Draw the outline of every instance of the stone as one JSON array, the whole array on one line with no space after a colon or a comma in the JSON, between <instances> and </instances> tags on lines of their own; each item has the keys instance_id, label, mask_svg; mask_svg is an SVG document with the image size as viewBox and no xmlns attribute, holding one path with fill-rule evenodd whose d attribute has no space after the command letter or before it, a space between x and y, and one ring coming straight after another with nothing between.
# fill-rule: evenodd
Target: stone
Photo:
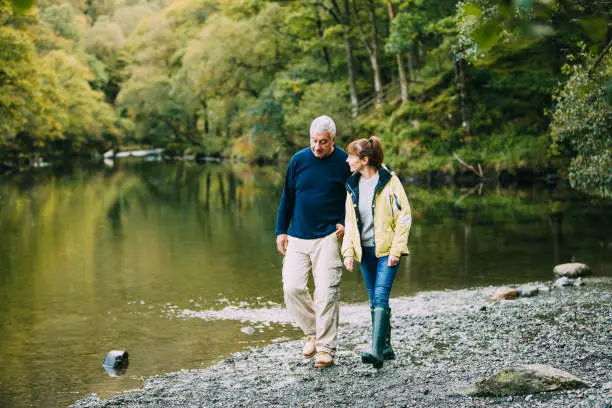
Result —
<instances>
[{"instance_id":1,"label":"stone","mask_svg":"<svg viewBox=\"0 0 612 408\"><path fill-rule=\"evenodd\" d=\"M575 389L589 387L590 385L579 378L568 373L550 366L537 364L519 365L497 371L491 376L478 379L472 387L460 391L462 395L503 397L517 395L526 395L550 391Z\"/></svg>"},{"instance_id":2,"label":"stone","mask_svg":"<svg viewBox=\"0 0 612 408\"><path fill-rule=\"evenodd\" d=\"M491 298L492 301L503 300L514 299L518 297L518 293L516 289L512 288L499 288Z\"/></svg>"},{"instance_id":3,"label":"stone","mask_svg":"<svg viewBox=\"0 0 612 408\"><path fill-rule=\"evenodd\" d=\"M255 329L254 328L250 326L245 326L247 327L243 327L239 330L242 332L249 335L253 335L255 333Z\"/></svg>"},{"instance_id":4,"label":"stone","mask_svg":"<svg viewBox=\"0 0 612 408\"><path fill-rule=\"evenodd\" d=\"M553 269L553 273L558 276L562 276L570 278L574 278L582 276L590 275L593 273L587 264L581 263L567 263L556 265Z\"/></svg>"},{"instance_id":5,"label":"stone","mask_svg":"<svg viewBox=\"0 0 612 408\"><path fill-rule=\"evenodd\" d=\"M541 293L549 293L550 291L550 287L548 286L544 286L540 285L542 286L538 286L538 292Z\"/></svg>"},{"instance_id":6,"label":"stone","mask_svg":"<svg viewBox=\"0 0 612 408\"><path fill-rule=\"evenodd\" d=\"M109 376L113 377L117 377L123 375L127 370L129 364L128 353L127 351L117 350L110 350L106 356L103 362L103 367Z\"/></svg>"},{"instance_id":7,"label":"stone","mask_svg":"<svg viewBox=\"0 0 612 408\"><path fill-rule=\"evenodd\" d=\"M569 286L573 286L573 284L572 280L571 280L566 277L561 277L554 283L554 287L559 288L561 288Z\"/></svg>"},{"instance_id":8,"label":"stone","mask_svg":"<svg viewBox=\"0 0 612 408\"><path fill-rule=\"evenodd\" d=\"M110 350L106 356L103 362L103 366L114 368L122 368L127 367L129 363L128 359L129 355L127 351L117 350Z\"/></svg>"},{"instance_id":9,"label":"stone","mask_svg":"<svg viewBox=\"0 0 612 408\"><path fill-rule=\"evenodd\" d=\"M524 286L517 289L517 293L519 297L531 297L536 296L539 292L539 291L538 287L534 286Z\"/></svg>"},{"instance_id":10,"label":"stone","mask_svg":"<svg viewBox=\"0 0 612 408\"><path fill-rule=\"evenodd\" d=\"M584 286L585 284L581 277L577 278L573 283L573 285L577 287Z\"/></svg>"}]
</instances>

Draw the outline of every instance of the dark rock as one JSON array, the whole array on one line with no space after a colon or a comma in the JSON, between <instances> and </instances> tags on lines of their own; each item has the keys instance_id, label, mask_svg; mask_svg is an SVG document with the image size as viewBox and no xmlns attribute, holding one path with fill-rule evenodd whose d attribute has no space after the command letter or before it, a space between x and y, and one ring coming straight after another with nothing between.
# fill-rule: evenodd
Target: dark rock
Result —
<instances>
[{"instance_id":1,"label":"dark rock","mask_svg":"<svg viewBox=\"0 0 612 408\"><path fill-rule=\"evenodd\" d=\"M113 368L126 368L129 364L128 355L128 351L115 350L111 350L113 351L109 351L104 360L103 366Z\"/></svg>"}]
</instances>

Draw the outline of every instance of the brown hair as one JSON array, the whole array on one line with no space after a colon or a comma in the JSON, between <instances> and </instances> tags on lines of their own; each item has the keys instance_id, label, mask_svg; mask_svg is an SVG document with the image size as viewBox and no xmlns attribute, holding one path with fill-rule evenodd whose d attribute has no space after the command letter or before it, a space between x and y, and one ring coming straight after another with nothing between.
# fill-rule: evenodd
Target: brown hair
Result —
<instances>
[{"instance_id":1,"label":"brown hair","mask_svg":"<svg viewBox=\"0 0 612 408\"><path fill-rule=\"evenodd\" d=\"M380 169L383 162L384 156L380 138L376 136L372 136L368 139L359 139L352 142L347 146L347 152L352 155L356 156L360 159L368 158L368 164Z\"/></svg>"}]
</instances>

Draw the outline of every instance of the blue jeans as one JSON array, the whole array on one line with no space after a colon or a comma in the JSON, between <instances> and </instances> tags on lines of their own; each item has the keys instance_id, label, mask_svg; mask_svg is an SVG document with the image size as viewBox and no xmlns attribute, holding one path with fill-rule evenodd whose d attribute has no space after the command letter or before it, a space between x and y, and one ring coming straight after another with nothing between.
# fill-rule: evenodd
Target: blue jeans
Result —
<instances>
[{"instance_id":1,"label":"blue jeans","mask_svg":"<svg viewBox=\"0 0 612 408\"><path fill-rule=\"evenodd\" d=\"M399 263L392 267L388 267L388 256L377 258L375 252L375 247L362 247L363 252L360 266L362 274L368 293L370 300L370 307L380 307L389 308L389 299L391 290L397 271L399 267Z\"/></svg>"}]
</instances>

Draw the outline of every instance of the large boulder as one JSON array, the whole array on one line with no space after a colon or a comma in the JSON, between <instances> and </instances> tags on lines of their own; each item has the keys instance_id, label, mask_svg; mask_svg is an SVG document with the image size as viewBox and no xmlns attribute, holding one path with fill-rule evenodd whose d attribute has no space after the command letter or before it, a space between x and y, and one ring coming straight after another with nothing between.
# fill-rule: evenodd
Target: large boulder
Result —
<instances>
[{"instance_id":1,"label":"large boulder","mask_svg":"<svg viewBox=\"0 0 612 408\"><path fill-rule=\"evenodd\" d=\"M460 392L465 395L486 396L502 396L525 395L550 391L582 388L589 387L589 384L579 378L568 373L550 366L535 364L530 365L521 365L500 370L489 376L477 380L473 386Z\"/></svg>"},{"instance_id":2,"label":"large boulder","mask_svg":"<svg viewBox=\"0 0 612 408\"><path fill-rule=\"evenodd\" d=\"M582 276L591 275L592 272L588 265L581 263L566 263L557 265L553 269L553 273L558 276L572 278L576 278Z\"/></svg>"}]
</instances>

